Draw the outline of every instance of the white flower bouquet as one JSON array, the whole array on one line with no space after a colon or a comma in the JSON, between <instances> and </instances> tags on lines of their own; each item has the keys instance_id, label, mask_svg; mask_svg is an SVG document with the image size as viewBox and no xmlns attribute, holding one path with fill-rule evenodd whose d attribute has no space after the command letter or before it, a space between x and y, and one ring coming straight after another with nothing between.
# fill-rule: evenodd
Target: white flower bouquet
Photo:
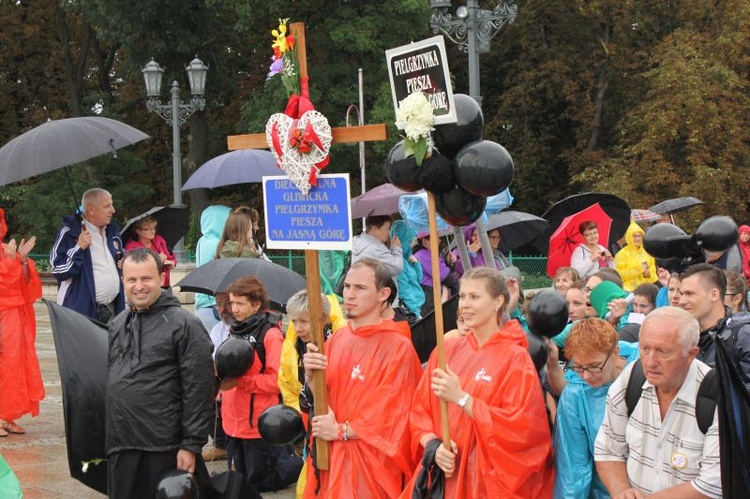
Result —
<instances>
[{"instance_id":1,"label":"white flower bouquet","mask_svg":"<svg viewBox=\"0 0 750 499\"><path fill-rule=\"evenodd\" d=\"M421 166L424 159L432 143L431 134L435 120L432 106L423 92L414 92L405 98L400 104L396 114L396 126L404 131L406 135L404 142L404 151L407 156L414 155L417 165Z\"/></svg>"}]
</instances>

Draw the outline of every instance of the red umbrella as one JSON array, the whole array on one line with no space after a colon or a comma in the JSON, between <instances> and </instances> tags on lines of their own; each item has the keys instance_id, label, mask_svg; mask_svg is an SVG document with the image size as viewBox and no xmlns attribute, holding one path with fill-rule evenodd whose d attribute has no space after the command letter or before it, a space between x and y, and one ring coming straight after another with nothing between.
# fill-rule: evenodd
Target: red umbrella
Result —
<instances>
[{"instance_id":1,"label":"red umbrella","mask_svg":"<svg viewBox=\"0 0 750 499\"><path fill-rule=\"evenodd\" d=\"M579 225L586 221L594 221L597 225L600 241L608 242L612 223L611 218L597 202L587 208L565 218L563 220L557 229L549 239L549 249L547 265L547 273L550 277L554 277L556 271L561 267L570 266L571 256L576 247L585 242L579 231Z\"/></svg>"}]
</instances>

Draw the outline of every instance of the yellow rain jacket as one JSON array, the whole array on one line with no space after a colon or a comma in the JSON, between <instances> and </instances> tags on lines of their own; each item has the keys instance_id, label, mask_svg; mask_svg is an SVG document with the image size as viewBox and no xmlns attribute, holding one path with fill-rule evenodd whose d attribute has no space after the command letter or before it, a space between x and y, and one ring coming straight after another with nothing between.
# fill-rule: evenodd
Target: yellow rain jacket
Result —
<instances>
[{"instance_id":1,"label":"yellow rain jacket","mask_svg":"<svg viewBox=\"0 0 750 499\"><path fill-rule=\"evenodd\" d=\"M290 320L283 344L282 349L278 383L282 396L284 404L292 407L299 411L299 397L302 385L298 379L298 372L299 358L295 346L298 336ZM331 307L331 311L329 317L329 321L332 326L333 334L342 327L346 325L346 320L336 295L326 295Z\"/></svg>"},{"instance_id":2,"label":"yellow rain jacket","mask_svg":"<svg viewBox=\"0 0 750 499\"><path fill-rule=\"evenodd\" d=\"M632 291L641 284L646 283L654 283L657 279L656 267L654 258L650 256L642 246L635 246L633 238L633 234L639 231L642 235L646 235L644 231L637 223L631 221L625 235L627 245L623 248L615 255L614 260L615 268L621 276L623 283L623 287L625 291ZM644 261L647 265L651 276L647 278L643 276L644 270Z\"/></svg>"},{"instance_id":3,"label":"yellow rain jacket","mask_svg":"<svg viewBox=\"0 0 750 499\"><path fill-rule=\"evenodd\" d=\"M299 411L299 396L303 385L298 378L299 356L295 347L298 337L293 325L290 321L282 347L281 359L279 371L278 382L284 404L292 407ZM342 327L346 325L346 320L336 295L326 295L331 307L329 319L334 334ZM297 485L297 497L301 499L306 483L306 465L302 468ZM303 417L303 421L307 421L307 417Z\"/></svg>"}]
</instances>

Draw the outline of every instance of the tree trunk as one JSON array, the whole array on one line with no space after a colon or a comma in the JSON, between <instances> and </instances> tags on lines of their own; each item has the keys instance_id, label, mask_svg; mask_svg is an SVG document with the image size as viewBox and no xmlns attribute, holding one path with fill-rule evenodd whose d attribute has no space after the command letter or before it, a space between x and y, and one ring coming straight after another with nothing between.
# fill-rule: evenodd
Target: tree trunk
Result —
<instances>
[{"instance_id":1,"label":"tree trunk","mask_svg":"<svg viewBox=\"0 0 750 499\"><path fill-rule=\"evenodd\" d=\"M612 27L608 24L604 29L603 38L602 42L606 56L599 69L597 81L597 89L595 105L595 112L593 122L593 128L587 142L586 149L587 153L597 148L601 130L604 107L611 76L609 71L607 46L610 40Z\"/></svg>"}]
</instances>

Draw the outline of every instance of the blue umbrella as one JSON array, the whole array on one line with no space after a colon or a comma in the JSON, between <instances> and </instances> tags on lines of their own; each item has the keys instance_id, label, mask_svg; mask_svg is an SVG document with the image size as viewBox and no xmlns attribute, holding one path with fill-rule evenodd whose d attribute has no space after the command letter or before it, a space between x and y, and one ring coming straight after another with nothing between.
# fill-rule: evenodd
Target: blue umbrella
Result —
<instances>
[{"instance_id":1,"label":"blue umbrella","mask_svg":"<svg viewBox=\"0 0 750 499\"><path fill-rule=\"evenodd\" d=\"M285 175L283 171L277 167L276 159L270 151L249 149L229 152L216 157L205 163L193 173L181 189L183 191L201 188L213 188L235 184L260 183L265 176Z\"/></svg>"}]
</instances>

